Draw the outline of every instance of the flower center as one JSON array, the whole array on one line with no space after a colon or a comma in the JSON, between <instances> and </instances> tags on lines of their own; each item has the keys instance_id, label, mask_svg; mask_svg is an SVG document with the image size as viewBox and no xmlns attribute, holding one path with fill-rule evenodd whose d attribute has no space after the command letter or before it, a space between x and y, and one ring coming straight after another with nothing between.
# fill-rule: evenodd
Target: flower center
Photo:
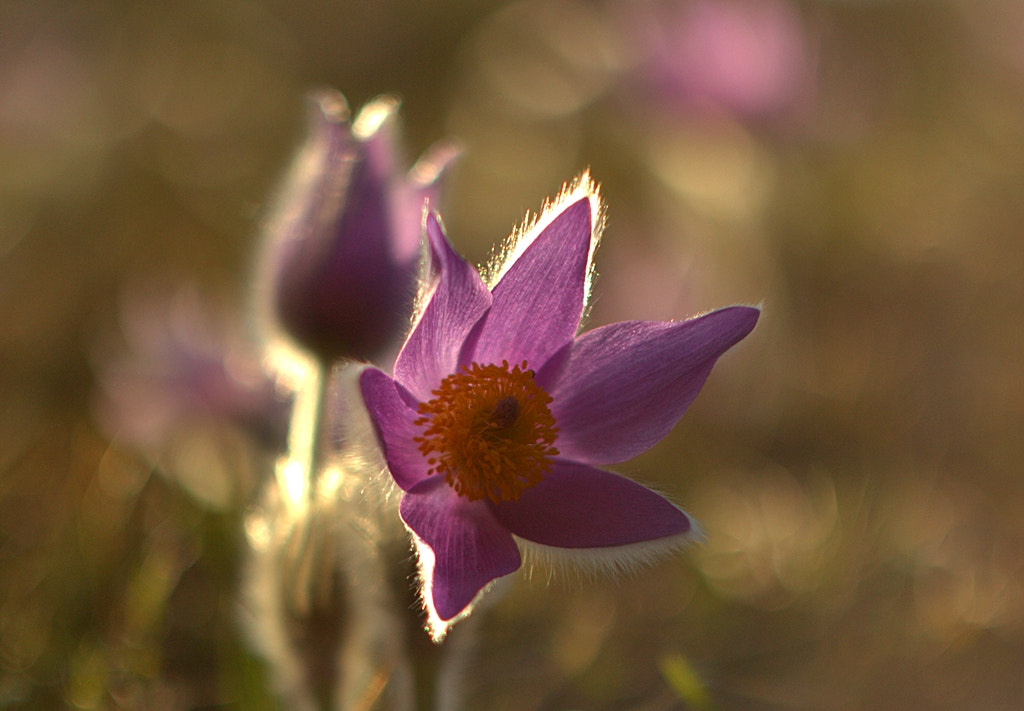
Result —
<instances>
[{"instance_id":1,"label":"flower center","mask_svg":"<svg viewBox=\"0 0 1024 711\"><path fill-rule=\"evenodd\" d=\"M431 474L443 474L446 482L460 495L472 501L486 498L495 503L517 499L522 491L540 482L550 469L550 458L559 453L553 445L558 431L549 407L552 397L535 382L533 371L527 369L525 362L510 368L506 360L500 365L481 365L474 363L445 378L433 393L434 399L419 405L417 425L426 426L421 436L415 438L420 450L427 458Z\"/></svg>"}]
</instances>

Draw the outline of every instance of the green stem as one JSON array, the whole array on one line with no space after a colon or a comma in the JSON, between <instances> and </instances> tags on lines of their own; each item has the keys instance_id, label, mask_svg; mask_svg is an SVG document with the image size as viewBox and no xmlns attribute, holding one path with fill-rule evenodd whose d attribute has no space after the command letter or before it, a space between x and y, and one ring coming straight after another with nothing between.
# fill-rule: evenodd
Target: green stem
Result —
<instances>
[{"instance_id":1,"label":"green stem","mask_svg":"<svg viewBox=\"0 0 1024 711\"><path fill-rule=\"evenodd\" d=\"M311 508L314 485L322 456L320 432L327 381L324 364L312 358L307 362L296 391L288 439L288 455L277 465L276 474L280 490L288 511L294 516L301 516Z\"/></svg>"}]
</instances>

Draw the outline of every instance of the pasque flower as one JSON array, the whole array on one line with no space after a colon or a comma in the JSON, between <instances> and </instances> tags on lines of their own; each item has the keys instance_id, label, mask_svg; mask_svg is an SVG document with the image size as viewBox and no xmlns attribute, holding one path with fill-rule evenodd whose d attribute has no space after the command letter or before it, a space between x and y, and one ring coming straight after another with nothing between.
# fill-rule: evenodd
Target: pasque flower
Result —
<instances>
[{"instance_id":1,"label":"pasque flower","mask_svg":"<svg viewBox=\"0 0 1024 711\"><path fill-rule=\"evenodd\" d=\"M760 312L753 307L730 307L682 322L619 322L577 335L589 287L592 257L601 225L601 207L594 187L586 175L516 238L503 268L496 270L490 285L450 247L436 212L427 214L425 228L432 270L417 320L395 363L393 377L371 366L360 375L360 387L391 475L403 492L399 514L416 541L430 630L437 639L469 609L480 592L491 582L521 567L521 544L616 568L682 544L695 533L692 520L668 500L635 482L600 468L638 456L664 437L694 399L718 357L752 330Z\"/></svg>"},{"instance_id":2,"label":"pasque flower","mask_svg":"<svg viewBox=\"0 0 1024 711\"><path fill-rule=\"evenodd\" d=\"M183 289L169 299L147 299L136 296L125 297L121 326L128 352L96 361L100 395L97 399L97 416L102 427L119 439L152 454L166 448L174 438L174 431L200 423L233 425L275 453L284 448L293 397L261 368L253 346L230 326L226 318L205 308L199 295L192 289Z\"/></svg>"},{"instance_id":3,"label":"pasque flower","mask_svg":"<svg viewBox=\"0 0 1024 711\"><path fill-rule=\"evenodd\" d=\"M120 325L124 343L98 342L94 364L98 389L94 401L94 415L101 430L116 443L138 451L153 462L161 472L206 506L222 511L247 495L252 477L245 467L284 452L295 394L285 381L270 375L262 366L255 345L241 332L228 310L213 308L192 288L182 288L169 297L146 297L132 290L124 295Z\"/></svg>"},{"instance_id":4,"label":"pasque flower","mask_svg":"<svg viewBox=\"0 0 1024 711\"><path fill-rule=\"evenodd\" d=\"M263 278L265 318L291 339L326 363L338 358L373 358L395 342L408 320L418 272L420 230L424 200L437 198L440 177L456 153L452 146L438 143L407 174L400 166L396 98L385 95L367 104L350 124L345 99L335 91L319 91L310 97L309 136L285 180L266 229L268 245Z\"/></svg>"}]
</instances>

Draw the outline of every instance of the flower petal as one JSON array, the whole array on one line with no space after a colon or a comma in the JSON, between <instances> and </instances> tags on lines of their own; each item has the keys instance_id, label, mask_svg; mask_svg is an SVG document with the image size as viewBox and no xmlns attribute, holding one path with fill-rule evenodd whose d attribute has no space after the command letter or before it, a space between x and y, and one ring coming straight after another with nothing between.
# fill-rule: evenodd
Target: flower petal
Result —
<instances>
[{"instance_id":1,"label":"flower petal","mask_svg":"<svg viewBox=\"0 0 1024 711\"><path fill-rule=\"evenodd\" d=\"M396 220L401 226L412 226L411 245L414 261L419 259L423 221L424 205L436 207L439 203L446 174L459 155L459 150L455 145L441 141L429 149L408 172L409 181L400 184L395 208ZM396 248L405 248L411 243L404 241L396 242ZM401 253L396 252L395 259L401 261L402 257Z\"/></svg>"},{"instance_id":2,"label":"flower petal","mask_svg":"<svg viewBox=\"0 0 1024 711\"><path fill-rule=\"evenodd\" d=\"M399 160L401 153L401 128L399 118L400 99L391 95L383 95L377 97L362 107L352 126L353 135L361 141L365 157L366 172L383 185L388 186L389 208L391 219L391 238L387 246L391 260L398 264L410 264L415 266L418 262L424 200L426 196L410 171L408 178L401 176Z\"/></svg>"},{"instance_id":3,"label":"flower petal","mask_svg":"<svg viewBox=\"0 0 1024 711\"><path fill-rule=\"evenodd\" d=\"M539 368L548 358L576 335L583 310L592 242L592 197L588 196L569 204L546 227L507 270L493 289L493 305L474 333L473 340L461 358L461 362L499 363L505 359L514 364L526 360L533 368Z\"/></svg>"},{"instance_id":4,"label":"flower petal","mask_svg":"<svg viewBox=\"0 0 1024 711\"><path fill-rule=\"evenodd\" d=\"M466 336L491 304L491 295L476 270L458 255L449 244L436 213L428 212L425 226L436 283L419 319L398 356L394 367L395 379L422 401L427 401L442 379L456 370L458 354Z\"/></svg>"},{"instance_id":5,"label":"flower petal","mask_svg":"<svg viewBox=\"0 0 1024 711\"><path fill-rule=\"evenodd\" d=\"M492 505L496 519L514 534L530 541L548 546L577 549L617 547L682 535L692 531L692 522L687 515L660 495L624 477L579 463L558 459L553 462L552 470L542 482L522 492L519 499Z\"/></svg>"},{"instance_id":6,"label":"flower petal","mask_svg":"<svg viewBox=\"0 0 1024 711\"><path fill-rule=\"evenodd\" d=\"M405 495L400 503L400 513L403 521L433 553L433 570L423 570L426 588L424 596L428 608L444 621L452 620L469 607L479 592L492 581L517 570L521 563L519 551L511 535L494 517L484 503L471 501L459 496L439 476L423 482Z\"/></svg>"},{"instance_id":7,"label":"flower petal","mask_svg":"<svg viewBox=\"0 0 1024 711\"><path fill-rule=\"evenodd\" d=\"M418 415L405 401L397 383L380 370L369 367L359 375L359 384L363 399L369 413L391 474L398 486L407 491L428 476L428 466L423 456L412 439L421 433L413 423Z\"/></svg>"},{"instance_id":8,"label":"flower petal","mask_svg":"<svg viewBox=\"0 0 1024 711\"><path fill-rule=\"evenodd\" d=\"M694 400L718 357L752 330L760 312L752 307L729 307L684 322L620 322L585 333L572 344L558 374L540 373L540 380L554 379L552 411L560 429L557 445L562 457L599 465L624 461L644 452L664 437Z\"/></svg>"}]
</instances>

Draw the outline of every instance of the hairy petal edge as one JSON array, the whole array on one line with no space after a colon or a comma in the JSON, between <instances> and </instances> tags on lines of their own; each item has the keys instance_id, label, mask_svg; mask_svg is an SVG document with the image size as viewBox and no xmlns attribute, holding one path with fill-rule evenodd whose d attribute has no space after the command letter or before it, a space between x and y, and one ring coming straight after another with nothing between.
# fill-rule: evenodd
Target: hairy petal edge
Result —
<instances>
[{"instance_id":1,"label":"hairy petal edge","mask_svg":"<svg viewBox=\"0 0 1024 711\"><path fill-rule=\"evenodd\" d=\"M449 244L436 213L428 212L425 219L432 269L436 269L436 284L417 322L398 356L394 367L395 379L422 401L429 401L431 392L444 377L455 371L460 348L469 332L491 304L491 295L475 268L462 259Z\"/></svg>"},{"instance_id":2,"label":"hairy petal edge","mask_svg":"<svg viewBox=\"0 0 1024 711\"><path fill-rule=\"evenodd\" d=\"M496 520L486 505L481 502L472 502L460 497L439 477L422 482L404 496L400 505L401 518L418 539L418 543L430 547L432 570L421 570L424 577L424 601L430 613L434 613L442 621L447 622L457 617L469 607L480 591L492 581L517 570L522 565L518 548L510 533ZM421 564L425 560L421 550Z\"/></svg>"},{"instance_id":3,"label":"hairy petal edge","mask_svg":"<svg viewBox=\"0 0 1024 711\"><path fill-rule=\"evenodd\" d=\"M495 517L514 534L529 541L552 547L576 549L616 547L687 534L693 527L690 517L662 496L637 483L613 473L594 468L584 464L557 459L544 481L524 491L519 499L492 505Z\"/></svg>"},{"instance_id":4,"label":"hairy petal edge","mask_svg":"<svg viewBox=\"0 0 1024 711\"><path fill-rule=\"evenodd\" d=\"M428 476L428 466L414 440L420 430L412 423L419 416L407 403L399 390L400 386L384 373L376 368L368 367L359 376L359 385L363 399L369 413L391 475L399 487L408 491Z\"/></svg>"},{"instance_id":5,"label":"hairy petal edge","mask_svg":"<svg viewBox=\"0 0 1024 711\"><path fill-rule=\"evenodd\" d=\"M525 360L536 369L575 336L583 312L593 233L591 197L584 197L565 207L536 238L507 270L493 289L493 304L487 315L477 326L467 350L462 357L462 362L500 363L503 359L513 363Z\"/></svg>"}]
</instances>

